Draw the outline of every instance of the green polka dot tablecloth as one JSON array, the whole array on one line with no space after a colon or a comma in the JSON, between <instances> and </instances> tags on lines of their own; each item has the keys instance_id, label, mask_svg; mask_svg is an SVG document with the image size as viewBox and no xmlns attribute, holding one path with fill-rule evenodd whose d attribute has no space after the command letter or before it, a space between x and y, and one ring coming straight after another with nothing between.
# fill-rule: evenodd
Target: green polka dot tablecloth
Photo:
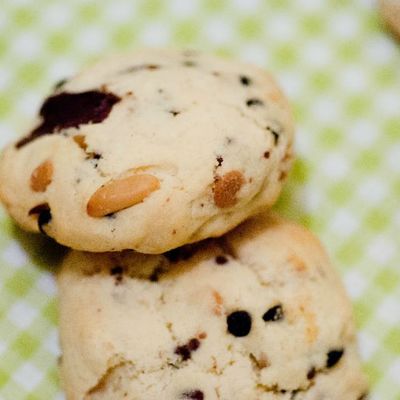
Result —
<instances>
[{"instance_id":1,"label":"green polka dot tablecloth","mask_svg":"<svg viewBox=\"0 0 400 400\"><path fill-rule=\"evenodd\" d=\"M400 167L400 44L384 28L373 1L367 0L145 0L141 1L129 0L0 0L0 146L24 132L43 98L57 80L71 75L83 65L104 53L127 50L146 45L196 48L250 61L272 70L292 101L297 121L297 160L287 186L277 207L281 212L306 225L320 236L338 267L353 301L362 357L372 388L372 400L400 400ZM58 344L56 288L53 273L61 251L44 238L22 232L1 212L0 222L0 400L38 399L62 399L57 373Z\"/></svg>"}]
</instances>

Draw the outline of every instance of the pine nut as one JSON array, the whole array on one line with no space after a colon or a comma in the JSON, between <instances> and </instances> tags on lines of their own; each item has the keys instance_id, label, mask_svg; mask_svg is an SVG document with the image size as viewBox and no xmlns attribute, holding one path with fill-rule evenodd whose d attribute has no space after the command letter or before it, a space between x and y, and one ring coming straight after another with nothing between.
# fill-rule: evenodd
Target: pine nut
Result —
<instances>
[{"instance_id":1,"label":"pine nut","mask_svg":"<svg viewBox=\"0 0 400 400\"><path fill-rule=\"evenodd\" d=\"M33 191L38 192L44 192L49 184L51 183L53 174L53 165L51 160L47 160L42 163L32 172L30 180L30 186Z\"/></svg>"},{"instance_id":2,"label":"pine nut","mask_svg":"<svg viewBox=\"0 0 400 400\"><path fill-rule=\"evenodd\" d=\"M215 181L213 189L214 197L214 201L218 208L224 208L231 207L235 205L237 200L236 195L245 181L242 173L236 170L228 172L221 177L217 177Z\"/></svg>"},{"instance_id":3,"label":"pine nut","mask_svg":"<svg viewBox=\"0 0 400 400\"><path fill-rule=\"evenodd\" d=\"M158 190L160 186L160 182L155 176L148 174L141 174L139 175L133 175L118 179L111 180L99 188L91 197L87 205L87 213L93 217L102 217L115 212L125 209L141 202L154 191Z\"/></svg>"}]
</instances>

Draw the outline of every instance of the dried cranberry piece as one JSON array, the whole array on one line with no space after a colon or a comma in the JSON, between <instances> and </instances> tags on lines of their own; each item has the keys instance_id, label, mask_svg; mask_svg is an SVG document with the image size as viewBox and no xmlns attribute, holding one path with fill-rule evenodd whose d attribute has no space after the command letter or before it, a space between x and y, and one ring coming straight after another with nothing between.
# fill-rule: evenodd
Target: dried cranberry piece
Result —
<instances>
[{"instance_id":1,"label":"dried cranberry piece","mask_svg":"<svg viewBox=\"0 0 400 400\"><path fill-rule=\"evenodd\" d=\"M109 114L113 106L122 99L111 93L103 92L94 90L78 93L70 93L64 92L51 96L44 101L39 113L42 118L42 123L37 127L27 136L23 138L16 144L16 148L20 148L25 145L43 135L51 134L66 128L77 127L82 124L95 123L102 122Z\"/></svg>"},{"instance_id":2,"label":"dried cranberry piece","mask_svg":"<svg viewBox=\"0 0 400 400\"><path fill-rule=\"evenodd\" d=\"M181 397L183 399L200 400L204 400L205 397L203 392L199 390L193 390L189 392L184 392Z\"/></svg>"},{"instance_id":3,"label":"dried cranberry piece","mask_svg":"<svg viewBox=\"0 0 400 400\"><path fill-rule=\"evenodd\" d=\"M184 345L180 346L178 346L175 350L175 354L181 356L182 360L185 361L191 358L191 353L195 351L199 348L201 343L200 342L197 338L192 338L194 339L190 339L188 343Z\"/></svg>"}]
</instances>

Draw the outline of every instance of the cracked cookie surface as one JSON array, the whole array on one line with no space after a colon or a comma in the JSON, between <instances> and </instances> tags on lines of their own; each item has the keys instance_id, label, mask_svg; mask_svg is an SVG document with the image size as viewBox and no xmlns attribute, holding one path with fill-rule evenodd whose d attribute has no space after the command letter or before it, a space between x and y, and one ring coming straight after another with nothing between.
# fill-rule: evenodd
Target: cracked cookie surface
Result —
<instances>
[{"instance_id":1,"label":"cracked cookie surface","mask_svg":"<svg viewBox=\"0 0 400 400\"><path fill-rule=\"evenodd\" d=\"M273 79L267 72L250 65L193 52L152 49L105 59L56 87L54 93L44 101L35 124L27 135L5 150L0 163L0 196L12 217L24 228L31 231L42 231L62 244L79 250L94 251L115 251L133 249L140 252L158 254L185 244L223 234L250 216L272 205L278 196L292 161L293 124L287 101ZM39 226L40 214L32 211L45 203L52 217Z\"/></svg>"},{"instance_id":2,"label":"cracked cookie surface","mask_svg":"<svg viewBox=\"0 0 400 400\"><path fill-rule=\"evenodd\" d=\"M131 252L95 254L73 251L67 256L58 278L60 293L60 327L62 351L61 373L68 400L134 399L153 400L205 399L210 400L319 400L326 399L359 400L367 392L357 353L350 305L338 276L316 238L303 228L270 214L264 214L249 220L221 239L211 239L171 251L163 255L147 255Z\"/></svg>"}]
</instances>

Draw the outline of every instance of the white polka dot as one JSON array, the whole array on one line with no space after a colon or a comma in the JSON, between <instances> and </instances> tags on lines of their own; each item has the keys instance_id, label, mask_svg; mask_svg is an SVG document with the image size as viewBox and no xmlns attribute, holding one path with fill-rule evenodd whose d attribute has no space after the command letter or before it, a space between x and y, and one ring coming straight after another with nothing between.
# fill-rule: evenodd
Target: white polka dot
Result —
<instances>
[{"instance_id":1,"label":"white polka dot","mask_svg":"<svg viewBox=\"0 0 400 400\"><path fill-rule=\"evenodd\" d=\"M8 21L7 14L7 13L2 12L4 13L0 13L0 29L4 30L5 32L5 27Z\"/></svg>"},{"instance_id":2,"label":"white polka dot","mask_svg":"<svg viewBox=\"0 0 400 400\"><path fill-rule=\"evenodd\" d=\"M1 69L0 70L0 90L5 90L6 87L10 85L11 81L15 78L11 75L11 71L7 69L3 68Z\"/></svg>"},{"instance_id":3,"label":"white polka dot","mask_svg":"<svg viewBox=\"0 0 400 400\"><path fill-rule=\"evenodd\" d=\"M353 234L360 226L359 221L356 217L352 211L344 209L339 209L333 216L331 221L330 228L332 230L343 238L345 238Z\"/></svg>"},{"instance_id":4,"label":"white polka dot","mask_svg":"<svg viewBox=\"0 0 400 400\"><path fill-rule=\"evenodd\" d=\"M36 33L31 31L27 31L20 34L12 40L12 52L20 59L26 60L30 60L33 58L38 57L38 55L42 50L42 40L40 36Z\"/></svg>"},{"instance_id":5,"label":"white polka dot","mask_svg":"<svg viewBox=\"0 0 400 400\"><path fill-rule=\"evenodd\" d=\"M186 18L190 16L192 16L198 12L199 6L199 2L196 0L172 0L168 1L168 3L169 8L170 6L170 11L174 17L182 18Z\"/></svg>"},{"instance_id":6,"label":"white polka dot","mask_svg":"<svg viewBox=\"0 0 400 400\"><path fill-rule=\"evenodd\" d=\"M6 343L0 340L0 357L8 348L8 347Z\"/></svg>"},{"instance_id":7,"label":"white polka dot","mask_svg":"<svg viewBox=\"0 0 400 400\"><path fill-rule=\"evenodd\" d=\"M394 381L397 382L398 382L400 375L400 358L397 357L391 365L390 364L389 370L389 374Z\"/></svg>"},{"instance_id":8,"label":"white polka dot","mask_svg":"<svg viewBox=\"0 0 400 400\"><path fill-rule=\"evenodd\" d=\"M315 132L306 131L304 126L300 125L296 128L296 132L297 138L296 136L295 146L296 150L299 155L303 155L304 157L308 157L308 154L312 151L313 147L312 139Z\"/></svg>"},{"instance_id":9,"label":"white polka dot","mask_svg":"<svg viewBox=\"0 0 400 400\"><path fill-rule=\"evenodd\" d=\"M164 23L158 22L153 22L155 23L150 23L146 25L142 32L141 37L141 41L144 45L153 46L161 45L165 45L169 42L170 38L170 31L168 27Z\"/></svg>"},{"instance_id":10,"label":"white polka dot","mask_svg":"<svg viewBox=\"0 0 400 400\"><path fill-rule=\"evenodd\" d=\"M14 0L9 4L16 8L21 7L27 6L27 5L31 6L31 0Z\"/></svg>"},{"instance_id":11,"label":"white polka dot","mask_svg":"<svg viewBox=\"0 0 400 400\"><path fill-rule=\"evenodd\" d=\"M39 290L49 296L53 296L56 295L57 291L56 283L54 277L49 273L43 273L37 281L36 285Z\"/></svg>"},{"instance_id":12,"label":"white polka dot","mask_svg":"<svg viewBox=\"0 0 400 400\"><path fill-rule=\"evenodd\" d=\"M55 396L55 400L66 400L65 394L61 392L60 392Z\"/></svg>"},{"instance_id":13,"label":"white polka dot","mask_svg":"<svg viewBox=\"0 0 400 400\"><path fill-rule=\"evenodd\" d=\"M53 329L44 340L44 348L56 357L57 357L62 354L61 353L59 344L58 333L57 329Z\"/></svg>"},{"instance_id":14,"label":"white polka dot","mask_svg":"<svg viewBox=\"0 0 400 400\"><path fill-rule=\"evenodd\" d=\"M20 300L13 304L8 313L7 316L8 319L13 322L13 324L21 329L26 329L32 322L38 314L38 310L27 303L23 300Z\"/></svg>"},{"instance_id":15,"label":"white polka dot","mask_svg":"<svg viewBox=\"0 0 400 400\"><path fill-rule=\"evenodd\" d=\"M334 13L328 18L329 24L329 29L331 32L335 32L335 36L339 39L340 38L345 40L349 40L349 38L353 38L360 30L360 24L358 19L354 18L354 15L347 13Z\"/></svg>"},{"instance_id":16,"label":"white polka dot","mask_svg":"<svg viewBox=\"0 0 400 400\"><path fill-rule=\"evenodd\" d=\"M368 284L367 280L358 270L353 270L346 273L344 277L344 281L347 291L352 299L356 299L360 298L363 294Z\"/></svg>"},{"instance_id":17,"label":"white polka dot","mask_svg":"<svg viewBox=\"0 0 400 400\"><path fill-rule=\"evenodd\" d=\"M328 153L325 158L322 162L321 169L324 174L329 178L336 180L342 178L348 174L349 170L348 158L344 154L340 153Z\"/></svg>"},{"instance_id":18,"label":"white polka dot","mask_svg":"<svg viewBox=\"0 0 400 400\"><path fill-rule=\"evenodd\" d=\"M214 18L207 21L204 27L205 33L209 40L216 44L221 44L226 43L232 40L234 36L234 30L232 24L224 18Z\"/></svg>"},{"instance_id":19,"label":"white polka dot","mask_svg":"<svg viewBox=\"0 0 400 400\"><path fill-rule=\"evenodd\" d=\"M42 23L48 28L55 28L59 29L65 27L70 24L73 18L71 5L70 7L67 2L56 2L58 3L53 2L44 7L42 13Z\"/></svg>"},{"instance_id":20,"label":"white polka dot","mask_svg":"<svg viewBox=\"0 0 400 400\"><path fill-rule=\"evenodd\" d=\"M367 247L367 255L371 260L379 265L384 265L388 263L392 259L396 253L397 247L393 241L387 235L383 234L374 239Z\"/></svg>"},{"instance_id":21,"label":"white polka dot","mask_svg":"<svg viewBox=\"0 0 400 400\"><path fill-rule=\"evenodd\" d=\"M26 116L32 117L36 115L38 109L41 102L41 97L39 93L35 92L31 92L27 91L20 97L16 105L20 113Z\"/></svg>"},{"instance_id":22,"label":"white polka dot","mask_svg":"<svg viewBox=\"0 0 400 400\"><path fill-rule=\"evenodd\" d=\"M266 19L264 25L267 36L277 41L277 45L280 42L286 42L295 38L297 30L296 22L292 15L288 13L282 14L276 13L273 18Z\"/></svg>"},{"instance_id":23,"label":"white polka dot","mask_svg":"<svg viewBox=\"0 0 400 400\"><path fill-rule=\"evenodd\" d=\"M310 183L310 185L303 187L300 193L300 197L302 206L305 211L310 212L314 212L320 208L322 201L322 197L321 192L317 191Z\"/></svg>"},{"instance_id":24,"label":"white polka dot","mask_svg":"<svg viewBox=\"0 0 400 400\"><path fill-rule=\"evenodd\" d=\"M108 41L107 39L107 35L105 30L99 27L92 26L82 30L77 37L77 43L79 47L85 54L89 53L90 54L95 54L100 52L104 50L106 46Z\"/></svg>"},{"instance_id":25,"label":"white polka dot","mask_svg":"<svg viewBox=\"0 0 400 400\"><path fill-rule=\"evenodd\" d=\"M359 187L358 194L361 198L363 200L364 204L373 205L379 204L381 202L388 196L388 187L386 183L381 176L374 177L368 178L361 182Z\"/></svg>"},{"instance_id":26,"label":"white polka dot","mask_svg":"<svg viewBox=\"0 0 400 400\"><path fill-rule=\"evenodd\" d=\"M400 307L399 298L390 297L386 297L382 302L379 307L377 312L380 318L390 325L394 326L400 324ZM400 344L400 337L399 339L399 346Z\"/></svg>"},{"instance_id":27,"label":"white polka dot","mask_svg":"<svg viewBox=\"0 0 400 400\"><path fill-rule=\"evenodd\" d=\"M331 48L322 40L312 40L306 42L302 47L302 51L299 53L305 62L309 65L314 69L325 67L332 63L332 57L333 57Z\"/></svg>"},{"instance_id":28,"label":"white polka dot","mask_svg":"<svg viewBox=\"0 0 400 400\"><path fill-rule=\"evenodd\" d=\"M295 100L300 98L304 92L304 79L297 73L286 71L284 71L279 74L279 80L285 93L291 98Z\"/></svg>"},{"instance_id":29,"label":"white polka dot","mask_svg":"<svg viewBox=\"0 0 400 400\"><path fill-rule=\"evenodd\" d=\"M122 23L121 22L131 21L133 17L135 17L137 13L136 7L138 3L131 1L121 1L115 0L107 3L105 10L105 14L110 21Z\"/></svg>"},{"instance_id":30,"label":"white polka dot","mask_svg":"<svg viewBox=\"0 0 400 400\"><path fill-rule=\"evenodd\" d=\"M385 159L387 163L394 173L395 172L400 172L400 144L396 144L398 145L392 145L394 146L389 149L388 148L388 153Z\"/></svg>"},{"instance_id":31,"label":"white polka dot","mask_svg":"<svg viewBox=\"0 0 400 400\"><path fill-rule=\"evenodd\" d=\"M66 58L56 58L52 60L48 68L48 72L49 80L50 81L55 83L61 79L69 78L77 71L78 67L77 63L75 63L72 59Z\"/></svg>"},{"instance_id":32,"label":"white polka dot","mask_svg":"<svg viewBox=\"0 0 400 400\"><path fill-rule=\"evenodd\" d=\"M43 372L41 371L35 366L29 362L26 362L19 368L14 372L12 376L14 381L20 385L27 391L31 391L42 381L43 377Z\"/></svg>"},{"instance_id":33,"label":"white polka dot","mask_svg":"<svg viewBox=\"0 0 400 400\"><path fill-rule=\"evenodd\" d=\"M358 92L365 90L367 86L370 82L368 81L369 77L368 78L365 72L364 72L358 67L347 67L341 70L340 74L340 78L337 80L341 82L341 85L345 90L353 93Z\"/></svg>"},{"instance_id":34,"label":"white polka dot","mask_svg":"<svg viewBox=\"0 0 400 400\"><path fill-rule=\"evenodd\" d=\"M354 122L353 124L349 124L348 130L347 130L350 141L357 145L357 148L367 148L371 146L375 141L380 133L379 129L373 121L369 120L363 120L359 120Z\"/></svg>"},{"instance_id":35,"label":"white polka dot","mask_svg":"<svg viewBox=\"0 0 400 400\"><path fill-rule=\"evenodd\" d=\"M324 123L337 123L337 121L340 121L341 110L339 101L337 96L315 96L314 100L310 105L312 114L316 121Z\"/></svg>"},{"instance_id":36,"label":"white polka dot","mask_svg":"<svg viewBox=\"0 0 400 400\"><path fill-rule=\"evenodd\" d=\"M1 121L0 122L0 148L4 147L7 144L13 139L16 137L16 132L14 128L5 122Z\"/></svg>"},{"instance_id":37,"label":"white polka dot","mask_svg":"<svg viewBox=\"0 0 400 400\"><path fill-rule=\"evenodd\" d=\"M265 50L261 44L257 42L248 42L243 45L240 49L240 57L243 61L255 64L262 67L265 67L267 60Z\"/></svg>"},{"instance_id":38,"label":"white polka dot","mask_svg":"<svg viewBox=\"0 0 400 400\"><path fill-rule=\"evenodd\" d=\"M317 11L321 9L325 4L325 0L297 0L295 4L297 5L295 6L301 8L302 13L304 13L312 11Z\"/></svg>"},{"instance_id":39,"label":"white polka dot","mask_svg":"<svg viewBox=\"0 0 400 400\"><path fill-rule=\"evenodd\" d=\"M4 249L1 254L4 261L9 265L17 269L22 267L26 265L28 261L27 255L24 249L20 245L17 241L11 241Z\"/></svg>"},{"instance_id":40,"label":"white polka dot","mask_svg":"<svg viewBox=\"0 0 400 400\"><path fill-rule=\"evenodd\" d=\"M365 59L369 62L375 64L380 64L384 65L388 64L393 61L394 61L394 57L397 52L396 44L394 40L391 39L389 35L375 37L364 44L363 48L365 52Z\"/></svg>"},{"instance_id":41,"label":"white polka dot","mask_svg":"<svg viewBox=\"0 0 400 400\"><path fill-rule=\"evenodd\" d=\"M389 117L393 117L398 118L400 107L400 94L398 90L391 91L387 90L387 91L380 93L375 99L376 110L381 118Z\"/></svg>"},{"instance_id":42,"label":"white polka dot","mask_svg":"<svg viewBox=\"0 0 400 400\"><path fill-rule=\"evenodd\" d=\"M238 11L243 12L257 12L257 11L261 6L261 0L232 0L232 4Z\"/></svg>"},{"instance_id":43,"label":"white polka dot","mask_svg":"<svg viewBox=\"0 0 400 400\"><path fill-rule=\"evenodd\" d=\"M376 338L372 336L366 332L363 331L358 334L359 347L360 349L360 354L363 361L368 361L378 349L380 344L379 343Z\"/></svg>"}]
</instances>

